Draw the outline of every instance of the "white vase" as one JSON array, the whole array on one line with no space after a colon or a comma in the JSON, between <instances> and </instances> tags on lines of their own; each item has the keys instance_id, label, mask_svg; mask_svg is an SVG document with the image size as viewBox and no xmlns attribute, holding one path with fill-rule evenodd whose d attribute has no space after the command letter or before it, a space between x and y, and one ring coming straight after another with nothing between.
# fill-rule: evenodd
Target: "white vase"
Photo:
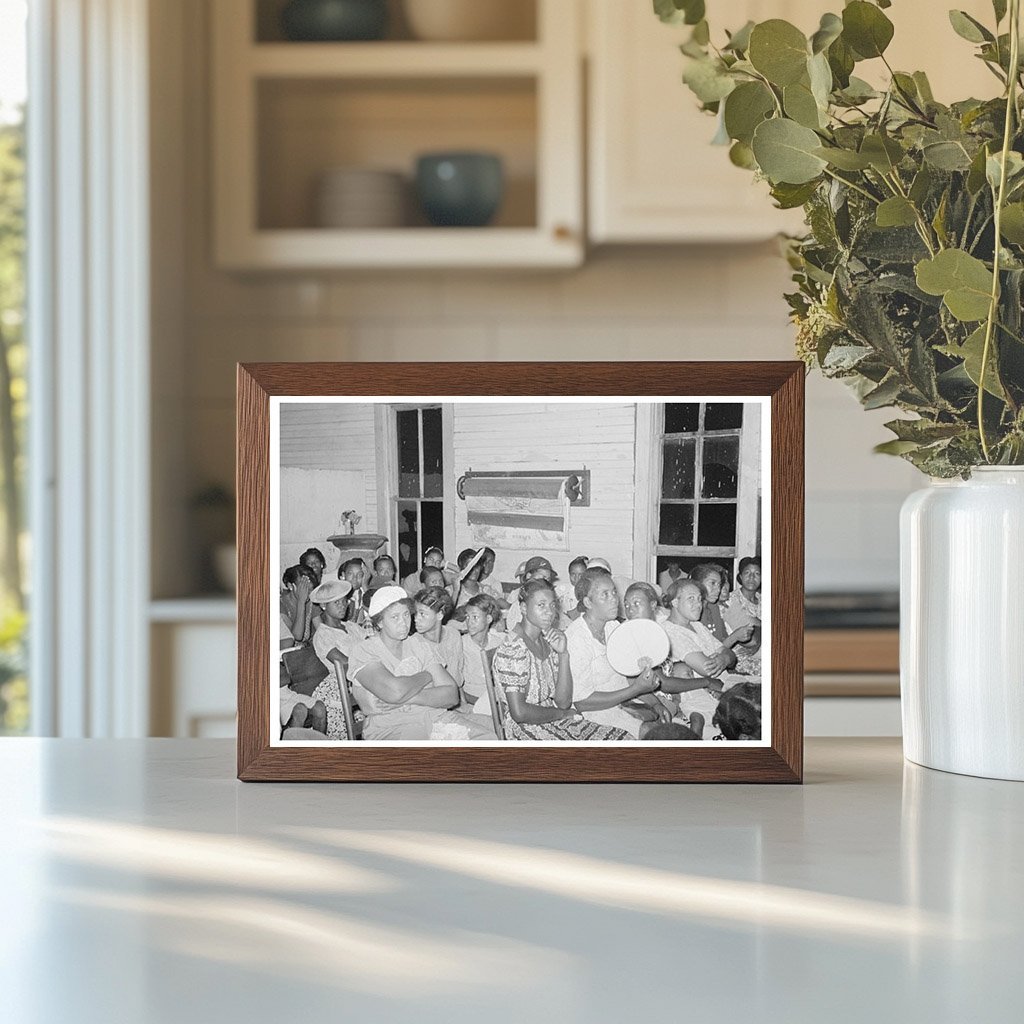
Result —
<instances>
[{"instance_id":1,"label":"white vase","mask_svg":"<svg viewBox=\"0 0 1024 1024\"><path fill-rule=\"evenodd\" d=\"M937 481L908 497L901 511L901 584L900 663L904 753L909 760L928 767L964 774L1024 781L1024 467L983 467L975 469L970 480Z\"/></svg>"}]
</instances>

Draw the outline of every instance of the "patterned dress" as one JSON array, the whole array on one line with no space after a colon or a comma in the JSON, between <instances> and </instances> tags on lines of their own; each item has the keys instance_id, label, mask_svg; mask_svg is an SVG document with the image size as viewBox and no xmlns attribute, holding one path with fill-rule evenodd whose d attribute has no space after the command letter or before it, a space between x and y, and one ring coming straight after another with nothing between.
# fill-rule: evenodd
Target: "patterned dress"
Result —
<instances>
[{"instance_id":1,"label":"patterned dress","mask_svg":"<svg viewBox=\"0 0 1024 1024\"><path fill-rule=\"evenodd\" d=\"M495 653L493 665L493 678L501 700L506 738L510 740L553 740L588 741L626 740L630 738L624 730L600 725L580 718L560 720L542 724L520 724L511 717L503 695L512 692L522 693L526 702L542 707L556 707L554 696L560 656L552 650L548 659L540 659L530 650L522 636L517 633L509 633L501 647Z\"/></svg>"}]
</instances>

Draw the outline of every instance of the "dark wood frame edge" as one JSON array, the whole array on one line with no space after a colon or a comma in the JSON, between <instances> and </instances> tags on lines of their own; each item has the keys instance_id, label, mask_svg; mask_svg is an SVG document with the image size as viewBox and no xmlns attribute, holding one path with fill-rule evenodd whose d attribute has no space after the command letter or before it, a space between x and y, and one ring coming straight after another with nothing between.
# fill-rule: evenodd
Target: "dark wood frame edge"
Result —
<instances>
[{"instance_id":1,"label":"dark wood frame edge","mask_svg":"<svg viewBox=\"0 0 1024 1024\"><path fill-rule=\"evenodd\" d=\"M727 363L485 363L239 364L237 370L237 526L239 551L238 606L238 778L243 781L355 781L800 783L803 775L804 366L796 361ZM710 744L705 748L642 747L603 748L461 747L438 748L270 747L269 707L264 684L269 677L269 404L270 396L364 394L564 394L570 367L575 393L657 395L664 392L771 396L773 646L772 651L772 746L743 749ZM665 383L685 369L687 391Z\"/></svg>"}]
</instances>

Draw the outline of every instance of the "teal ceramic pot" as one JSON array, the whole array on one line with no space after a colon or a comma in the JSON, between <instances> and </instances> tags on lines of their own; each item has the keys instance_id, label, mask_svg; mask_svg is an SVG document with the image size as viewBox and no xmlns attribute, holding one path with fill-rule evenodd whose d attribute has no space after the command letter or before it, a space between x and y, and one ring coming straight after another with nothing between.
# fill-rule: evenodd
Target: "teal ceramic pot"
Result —
<instances>
[{"instance_id":1,"label":"teal ceramic pot","mask_svg":"<svg viewBox=\"0 0 1024 1024\"><path fill-rule=\"evenodd\" d=\"M418 159L416 173L416 189L422 207L430 223L436 226L477 227L487 225L498 211L504 194L504 173L501 158L494 154L475 152L449 152L423 155Z\"/></svg>"},{"instance_id":2,"label":"teal ceramic pot","mask_svg":"<svg viewBox=\"0 0 1024 1024\"><path fill-rule=\"evenodd\" d=\"M287 39L294 41L368 41L382 38L387 28L387 0L290 0L281 13L282 28Z\"/></svg>"}]
</instances>

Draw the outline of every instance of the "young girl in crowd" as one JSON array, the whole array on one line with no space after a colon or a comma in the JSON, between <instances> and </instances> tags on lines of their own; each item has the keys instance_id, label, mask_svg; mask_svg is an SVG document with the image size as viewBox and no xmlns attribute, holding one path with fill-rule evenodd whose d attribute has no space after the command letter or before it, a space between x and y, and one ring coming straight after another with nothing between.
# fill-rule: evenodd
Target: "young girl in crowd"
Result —
<instances>
[{"instance_id":1,"label":"young girl in crowd","mask_svg":"<svg viewBox=\"0 0 1024 1024\"><path fill-rule=\"evenodd\" d=\"M582 574L586 570L588 562L586 556L578 556L568 563L567 571L568 581L560 581L556 583L555 589L560 603L562 614L566 620L571 621L579 617L580 612L575 594L575 587Z\"/></svg>"},{"instance_id":2,"label":"young girl in crowd","mask_svg":"<svg viewBox=\"0 0 1024 1024\"><path fill-rule=\"evenodd\" d=\"M322 582L322 578L326 567L326 561L324 555L319 549L314 548L310 548L303 552L298 561L300 565L304 565L310 569L314 574L317 587Z\"/></svg>"},{"instance_id":3,"label":"young girl in crowd","mask_svg":"<svg viewBox=\"0 0 1024 1024\"><path fill-rule=\"evenodd\" d=\"M504 612L509 606L500 583L495 582L491 577L494 570L496 558L494 550L489 547L485 547L483 556L481 560L481 572L479 578L479 584L482 592L488 595L496 601L499 609Z\"/></svg>"},{"instance_id":4,"label":"young girl in crowd","mask_svg":"<svg viewBox=\"0 0 1024 1024\"><path fill-rule=\"evenodd\" d=\"M624 599L624 608L627 621L640 619L658 622L667 617L667 612L661 605L661 599L653 585L642 581L633 583L627 588ZM661 686L656 695L674 719L680 715L680 699L675 690L675 682L672 678L673 664L671 654L664 664L655 667L661 674ZM696 733L699 739L705 724L704 718L693 712L686 720L687 726ZM644 738L654 738L648 734Z\"/></svg>"},{"instance_id":5,"label":"young girl in crowd","mask_svg":"<svg viewBox=\"0 0 1024 1024\"><path fill-rule=\"evenodd\" d=\"M623 729L634 738L643 738L646 724L670 721L671 715L653 694L659 685L659 678L649 668L631 681L616 672L608 662L606 648L607 639L618 625L619 597L610 573L600 569L588 568L578 579L575 592L582 613L566 630L567 645L573 680L575 706L591 721Z\"/></svg>"},{"instance_id":6,"label":"young girl in crowd","mask_svg":"<svg viewBox=\"0 0 1024 1024\"><path fill-rule=\"evenodd\" d=\"M734 590L723 610L723 618L729 629L736 630L747 625L753 626L752 635L747 643L742 644L738 653L748 654L752 659L756 654L756 662L751 661L750 666L756 668L755 674L760 674L760 658L759 654L762 641L761 628L761 604L760 600L761 578L760 558L746 557L740 560L737 575L738 588Z\"/></svg>"},{"instance_id":7,"label":"young girl in crowd","mask_svg":"<svg viewBox=\"0 0 1024 1024\"><path fill-rule=\"evenodd\" d=\"M457 560L460 573L449 589L456 607L460 607L482 592L480 580L484 570L483 564L484 554L477 558L479 552L471 547L460 552Z\"/></svg>"},{"instance_id":8,"label":"young girl in crowd","mask_svg":"<svg viewBox=\"0 0 1024 1024\"><path fill-rule=\"evenodd\" d=\"M734 660L730 668L741 674L760 675L760 659L749 655L743 647L753 639L754 626L748 623L731 632L724 622L719 602L725 573L723 568L713 563L703 563L690 570L690 578L701 585L705 598L701 621L733 656Z\"/></svg>"},{"instance_id":9,"label":"young girl in crowd","mask_svg":"<svg viewBox=\"0 0 1024 1024\"><path fill-rule=\"evenodd\" d=\"M313 635L313 647L322 663L333 673L333 667L329 655L336 652L347 659L355 645L368 637L371 632L354 621L354 607L351 600L352 585L344 580L328 580L313 591L310 602L320 607L320 622Z\"/></svg>"},{"instance_id":10,"label":"young girl in crowd","mask_svg":"<svg viewBox=\"0 0 1024 1024\"><path fill-rule=\"evenodd\" d=\"M557 595L554 584L558 577L549 560L541 556L533 556L520 566L517 575L523 585L533 580L542 580L551 584L552 590ZM506 628L511 631L522 620L522 606L520 602L512 601L506 615Z\"/></svg>"},{"instance_id":11,"label":"young girl in crowd","mask_svg":"<svg viewBox=\"0 0 1024 1024\"><path fill-rule=\"evenodd\" d=\"M438 570L442 572L442 586L447 586L449 582L443 571L445 560L443 550L437 546L430 547L424 552L422 565L420 571L415 571L404 578L401 585L405 588L409 596L413 597L424 585L422 578L422 573L429 568Z\"/></svg>"},{"instance_id":12,"label":"young girl in crowd","mask_svg":"<svg viewBox=\"0 0 1024 1024\"><path fill-rule=\"evenodd\" d=\"M363 735L365 740L496 739L491 724L474 715L465 715L453 710L460 702L459 687L438 660L438 646L415 634L410 635L413 618L413 603L400 586L386 586L374 591L369 608L374 635L354 647L349 660L349 672L354 694L366 716Z\"/></svg>"},{"instance_id":13,"label":"young girl in crowd","mask_svg":"<svg viewBox=\"0 0 1024 1024\"><path fill-rule=\"evenodd\" d=\"M396 580L397 570L394 560L391 556L386 554L376 557L373 563L373 573L367 589L374 590L382 586L393 584Z\"/></svg>"},{"instance_id":14,"label":"young girl in crowd","mask_svg":"<svg viewBox=\"0 0 1024 1024\"><path fill-rule=\"evenodd\" d=\"M669 638L671 646L671 657L674 663L672 686L679 693L681 712L686 715L700 714L705 722L704 739L713 738L717 729L711 723L724 687L719 678L729 666L732 656L701 622L704 602L703 590L697 582L687 579L673 582L664 598L670 613L669 618L661 624Z\"/></svg>"},{"instance_id":15,"label":"young girl in crowd","mask_svg":"<svg viewBox=\"0 0 1024 1024\"><path fill-rule=\"evenodd\" d=\"M493 657L493 678L503 706L506 737L513 740L612 740L629 739L629 734L623 730L604 726L585 720L573 706L573 685L565 635L555 628L559 613L557 597L550 581L539 577L525 582L519 592L520 619Z\"/></svg>"},{"instance_id":16,"label":"young girl in crowd","mask_svg":"<svg viewBox=\"0 0 1024 1024\"><path fill-rule=\"evenodd\" d=\"M420 590L415 597L415 633L437 647L438 660L461 689L463 682L463 670L464 654L461 634L445 622L453 610L452 597L444 587L432 586Z\"/></svg>"},{"instance_id":17,"label":"young girl in crowd","mask_svg":"<svg viewBox=\"0 0 1024 1024\"><path fill-rule=\"evenodd\" d=\"M464 658L463 667L463 691L466 704L474 707L474 713L490 714L490 703L487 697L483 663L489 651L496 650L505 641L505 634L492 629L500 617L500 611L495 600L488 594L479 594L468 601L463 610L465 618L466 632L462 637Z\"/></svg>"},{"instance_id":18,"label":"young girl in crowd","mask_svg":"<svg viewBox=\"0 0 1024 1024\"><path fill-rule=\"evenodd\" d=\"M312 693L311 700L321 702L326 710L326 738L336 740L350 739L346 731L343 705L333 659L339 656L345 658L366 635L364 630L347 621L350 611L351 584L344 580L328 580L315 589L310 596L311 602L320 608L320 620L313 635L312 646L328 673Z\"/></svg>"},{"instance_id":19,"label":"young girl in crowd","mask_svg":"<svg viewBox=\"0 0 1024 1024\"><path fill-rule=\"evenodd\" d=\"M313 609L310 599L310 595L317 585L315 574L305 565L298 564L288 567L285 571L282 578L283 589L280 596L280 645L282 649L306 642L310 638L313 627Z\"/></svg>"}]
</instances>

